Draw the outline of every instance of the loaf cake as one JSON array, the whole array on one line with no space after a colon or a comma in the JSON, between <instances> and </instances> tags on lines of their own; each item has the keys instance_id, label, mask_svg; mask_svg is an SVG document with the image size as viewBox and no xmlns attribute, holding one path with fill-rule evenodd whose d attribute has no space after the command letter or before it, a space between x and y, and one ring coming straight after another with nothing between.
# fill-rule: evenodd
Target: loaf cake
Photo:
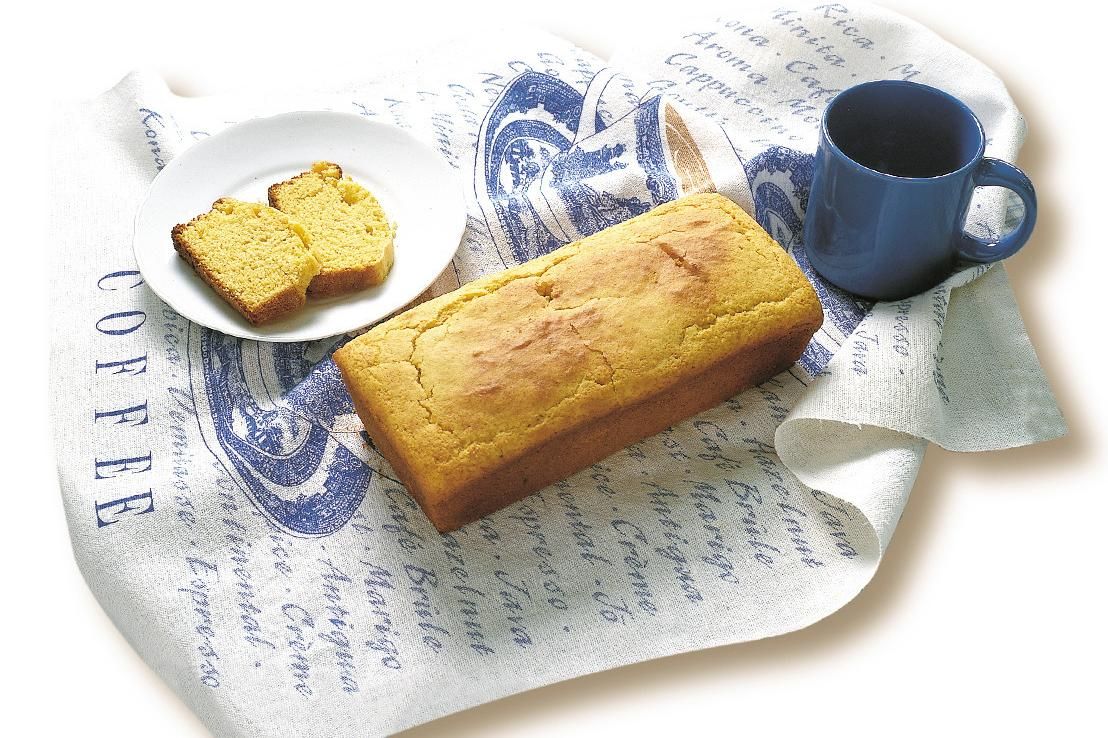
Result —
<instances>
[{"instance_id":1,"label":"loaf cake","mask_svg":"<svg viewBox=\"0 0 1108 738\"><path fill-rule=\"evenodd\" d=\"M509 504L788 368L799 356L822 321L822 308L810 284L790 256L748 215L722 195L709 193L687 196L516 267L477 280L383 322L333 354L367 432L435 526L448 532Z\"/></svg>"},{"instance_id":2,"label":"loaf cake","mask_svg":"<svg viewBox=\"0 0 1108 738\"><path fill-rule=\"evenodd\" d=\"M377 199L365 188L345 177L337 164L322 161L314 163L311 169L283 182L272 185L268 191L269 204L304 224L310 236L310 246L322 268L309 287L309 294L323 297L343 294L379 284L385 279L393 263L394 253L393 248L394 230Z\"/></svg>"},{"instance_id":3,"label":"loaf cake","mask_svg":"<svg viewBox=\"0 0 1108 738\"><path fill-rule=\"evenodd\" d=\"M172 229L171 234L175 249L218 294L235 308L251 323L256 325L272 321L298 309L305 304L307 287L321 267L308 247L309 237L302 226L278 210L261 204L244 202L229 198L222 198L214 203L210 211Z\"/></svg>"}]
</instances>

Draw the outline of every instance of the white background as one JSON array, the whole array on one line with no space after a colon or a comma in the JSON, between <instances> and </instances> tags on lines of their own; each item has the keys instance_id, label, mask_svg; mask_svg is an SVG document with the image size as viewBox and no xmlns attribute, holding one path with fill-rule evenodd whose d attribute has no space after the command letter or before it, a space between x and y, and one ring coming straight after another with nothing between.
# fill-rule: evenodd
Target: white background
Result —
<instances>
[{"instance_id":1,"label":"white background","mask_svg":"<svg viewBox=\"0 0 1108 738\"><path fill-rule=\"evenodd\" d=\"M872 582L852 604L807 630L772 640L677 656L559 684L451 716L408 732L410 738L485 736L826 735L985 734L1105 735L1105 556L1108 549L1105 372L1106 215L1103 11L1069 2L1038 3L886 0L883 4L916 19L984 61L1006 81L1031 130L1019 162L1039 188L1039 226L1030 244L1007 264L1030 334L1071 429L1068 437L1039 447L965 456L931 448L887 557ZM16 736L205 736L205 728L133 653L90 595L73 562L56 482L47 416L48 290L43 200L50 98L94 97L136 66L152 67L180 93L198 94L372 77L374 66L412 57L413 48L492 16L549 28L604 57L629 34L662 28L694 3L529 2L464 4L466 10L446 13L412 2L374 9L368 1L348 8L303 1L232 7L222 3L84 3L78 9L41 1L6 12L2 60L3 224L7 353L3 360L5 463L0 598L0 734ZM717 6L738 17L741 2Z\"/></svg>"}]
</instances>

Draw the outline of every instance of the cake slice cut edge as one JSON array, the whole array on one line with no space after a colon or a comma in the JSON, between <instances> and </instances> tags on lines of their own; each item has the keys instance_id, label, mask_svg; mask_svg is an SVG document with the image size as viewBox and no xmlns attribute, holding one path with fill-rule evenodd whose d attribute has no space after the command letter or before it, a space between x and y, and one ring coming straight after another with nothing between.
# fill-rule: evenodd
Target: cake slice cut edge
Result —
<instances>
[{"instance_id":1,"label":"cake slice cut edge","mask_svg":"<svg viewBox=\"0 0 1108 738\"><path fill-rule=\"evenodd\" d=\"M313 296L325 297L345 294L381 284L387 276L394 262L394 242L396 230L375 196L367 189L346 176L338 164L318 160L307 170L289 179L270 186L268 190L269 204L302 223L310 235L310 247L322 267L309 286L308 293Z\"/></svg>"},{"instance_id":2,"label":"cake slice cut edge","mask_svg":"<svg viewBox=\"0 0 1108 738\"><path fill-rule=\"evenodd\" d=\"M251 203L225 197L216 201L209 212L196 216L187 223L174 226L171 235L175 250L217 294L238 311L252 326L270 323L298 310L306 303L307 288L320 269L320 264L309 248L309 236L303 226L280 211L260 203Z\"/></svg>"}]
</instances>

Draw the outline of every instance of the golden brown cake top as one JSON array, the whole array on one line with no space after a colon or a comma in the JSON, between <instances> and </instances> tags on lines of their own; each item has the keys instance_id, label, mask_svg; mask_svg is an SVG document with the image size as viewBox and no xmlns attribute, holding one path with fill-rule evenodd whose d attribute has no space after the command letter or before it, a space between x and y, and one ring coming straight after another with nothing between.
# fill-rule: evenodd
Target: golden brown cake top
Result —
<instances>
[{"instance_id":1,"label":"golden brown cake top","mask_svg":"<svg viewBox=\"0 0 1108 738\"><path fill-rule=\"evenodd\" d=\"M349 385L382 425L398 431L389 440L431 491L478 476L566 428L649 396L698 373L727 356L778 335L782 323L813 325L823 318L817 297L793 260L746 213L720 194L710 193L688 196L512 269L478 280L419 306L367 332L336 353Z\"/></svg>"}]
</instances>

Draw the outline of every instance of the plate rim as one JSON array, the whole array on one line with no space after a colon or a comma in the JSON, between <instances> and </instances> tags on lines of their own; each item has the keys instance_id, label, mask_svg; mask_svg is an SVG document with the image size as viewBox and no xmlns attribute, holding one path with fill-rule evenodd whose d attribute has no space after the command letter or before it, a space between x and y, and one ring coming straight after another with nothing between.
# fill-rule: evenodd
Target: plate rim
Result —
<instances>
[{"instance_id":1,"label":"plate rim","mask_svg":"<svg viewBox=\"0 0 1108 738\"><path fill-rule=\"evenodd\" d=\"M252 117L235 123L208 137L189 146L171 159L150 182L132 220L131 249L140 276L156 297L189 322L233 337L269 343L290 343L316 341L360 330L396 315L432 285L451 263L460 248L465 232L468 214L464 191L457 179L455 171L434 148L399 126L369 118L355 113L322 109L304 109ZM243 319L245 326L231 326L233 330L212 327L181 310L174 301L165 296L149 281L138 244L140 220L150 200L156 182L168 172L177 168L189 154L244 126L277 122L279 119L299 116L318 116L344 118L375 128L386 128L427 152L436 165L440 167L448 188L455 195L459 221L456 225L458 241L448 255L428 279L409 299L377 318L335 332L328 330L303 336L294 336L283 333L269 336L252 333L250 324ZM222 300L220 296L212 291L210 298Z\"/></svg>"}]
</instances>

